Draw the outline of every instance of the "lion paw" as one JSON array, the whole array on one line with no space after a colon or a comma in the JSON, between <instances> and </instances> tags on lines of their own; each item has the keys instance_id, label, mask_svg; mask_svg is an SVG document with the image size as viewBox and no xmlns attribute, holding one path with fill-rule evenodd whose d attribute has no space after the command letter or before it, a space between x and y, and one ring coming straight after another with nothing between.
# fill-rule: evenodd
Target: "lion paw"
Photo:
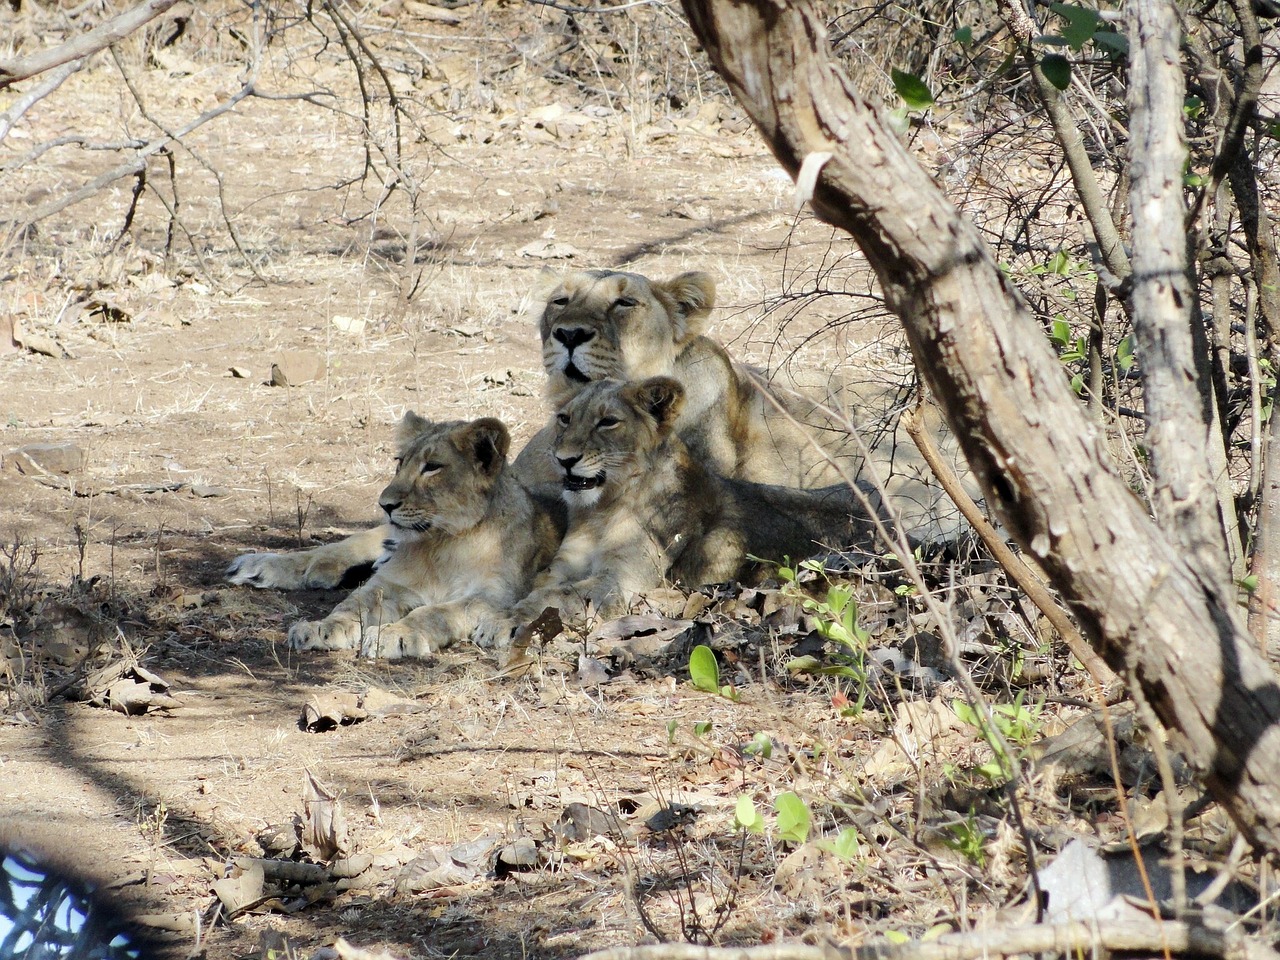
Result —
<instances>
[{"instance_id":1,"label":"lion paw","mask_svg":"<svg viewBox=\"0 0 1280 960\"><path fill-rule=\"evenodd\" d=\"M359 646L359 624L346 621L322 620L324 621L299 621L291 626L288 635L289 646L296 650L341 650L354 649Z\"/></svg>"},{"instance_id":2,"label":"lion paw","mask_svg":"<svg viewBox=\"0 0 1280 960\"><path fill-rule=\"evenodd\" d=\"M397 622L380 627L367 627L360 648L361 655L368 658L391 660L406 658L426 659L449 644L438 641L411 627Z\"/></svg>"},{"instance_id":3,"label":"lion paw","mask_svg":"<svg viewBox=\"0 0 1280 960\"><path fill-rule=\"evenodd\" d=\"M473 642L483 649L505 650L510 644L512 637L518 624L516 620L511 618L496 618L481 621L476 627L472 635Z\"/></svg>"}]
</instances>

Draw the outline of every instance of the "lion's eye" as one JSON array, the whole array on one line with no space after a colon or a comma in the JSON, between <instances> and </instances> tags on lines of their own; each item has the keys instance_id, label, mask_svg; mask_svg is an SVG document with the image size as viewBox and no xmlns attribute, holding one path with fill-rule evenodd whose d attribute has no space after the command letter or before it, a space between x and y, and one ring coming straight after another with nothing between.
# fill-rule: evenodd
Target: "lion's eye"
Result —
<instances>
[{"instance_id":1,"label":"lion's eye","mask_svg":"<svg viewBox=\"0 0 1280 960\"><path fill-rule=\"evenodd\" d=\"M556 306L566 306L569 302L569 296L561 296L552 299L550 303Z\"/></svg>"},{"instance_id":2,"label":"lion's eye","mask_svg":"<svg viewBox=\"0 0 1280 960\"><path fill-rule=\"evenodd\" d=\"M404 462L404 458L400 457L395 457L394 461L397 472L403 467Z\"/></svg>"},{"instance_id":3,"label":"lion's eye","mask_svg":"<svg viewBox=\"0 0 1280 960\"><path fill-rule=\"evenodd\" d=\"M431 476L439 472L443 467L441 464L433 462L424 462L421 467L420 472L423 477Z\"/></svg>"},{"instance_id":4,"label":"lion's eye","mask_svg":"<svg viewBox=\"0 0 1280 960\"><path fill-rule=\"evenodd\" d=\"M571 417L567 413L561 412L556 415L557 422L563 426L569 425Z\"/></svg>"},{"instance_id":5,"label":"lion's eye","mask_svg":"<svg viewBox=\"0 0 1280 960\"><path fill-rule=\"evenodd\" d=\"M622 423L620 419L613 417L604 417L599 420L598 424L599 428L608 430L616 427Z\"/></svg>"},{"instance_id":6,"label":"lion's eye","mask_svg":"<svg viewBox=\"0 0 1280 960\"><path fill-rule=\"evenodd\" d=\"M615 302L615 306L621 306L619 307L629 308L637 306L639 302L635 299L630 297L620 297Z\"/></svg>"}]
</instances>

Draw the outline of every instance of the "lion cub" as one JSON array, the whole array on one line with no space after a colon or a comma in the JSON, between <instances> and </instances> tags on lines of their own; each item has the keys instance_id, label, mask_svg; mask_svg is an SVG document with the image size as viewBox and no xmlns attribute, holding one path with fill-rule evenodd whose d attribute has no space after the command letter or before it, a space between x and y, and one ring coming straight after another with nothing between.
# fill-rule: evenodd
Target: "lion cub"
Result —
<instances>
[{"instance_id":1,"label":"lion cub","mask_svg":"<svg viewBox=\"0 0 1280 960\"><path fill-rule=\"evenodd\" d=\"M409 411L397 428L398 465L395 477L378 498L395 532L395 545L368 580L322 620L297 622L289 631L289 644L298 649L355 649L365 656L388 658L425 657L460 639L472 638L484 647L510 634L509 610L528 592L535 573L547 565L556 550L562 530L551 508L535 500L506 467L510 438L503 423L490 417L469 422L432 423Z\"/></svg>"},{"instance_id":2,"label":"lion cub","mask_svg":"<svg viewBox=\"0 0 1280 960\"><path fill-rule=\"evenodd\" d=\"M738 578L749 564L748 555L772 559L807 556L824 545L868 541L873 526L858 497L844 484L809 491L721 477L693 457L675 430L685 398L684 386L672 378L661 376L629 383L603 379L584 386L558 413L554 453L569 511L568 530L550 566L537 579L529 596L514 611L517 622L530 622L548 607L556 607L565 619L581 619L588 603L604 618L626 612L632 595L673 580L691 587Z\"/></svg>"}]
</instances>

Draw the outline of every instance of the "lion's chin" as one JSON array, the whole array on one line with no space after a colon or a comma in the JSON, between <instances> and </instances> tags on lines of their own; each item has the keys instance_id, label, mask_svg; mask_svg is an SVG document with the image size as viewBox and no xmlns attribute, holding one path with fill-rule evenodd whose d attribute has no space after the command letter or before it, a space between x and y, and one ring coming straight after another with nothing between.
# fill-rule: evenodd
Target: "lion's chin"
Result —
<instances>
[{"instance_id":1,"label":"lion's chin","mask_svg":"<svg viewBox=\"0 0 1280 960\"><path fill-rule=\"evenodd\" d=\"M592 382L590 377L585 373L570 359L562 372L565 377L570 380L577 383L586 384Z\"/></svg>"},{"instance_id":2,"label":"lion's chin","mask_svg":"<svg viewBox=\"0 0 1280 960\"><path fill-rule=\"evenodd\" d=\"M594 505L600 499L606 475L602 472L589 477L583 477L571 474L566 474L563 480L563 498L570 506L587 507Z\"/></svg>"}]
</instances>

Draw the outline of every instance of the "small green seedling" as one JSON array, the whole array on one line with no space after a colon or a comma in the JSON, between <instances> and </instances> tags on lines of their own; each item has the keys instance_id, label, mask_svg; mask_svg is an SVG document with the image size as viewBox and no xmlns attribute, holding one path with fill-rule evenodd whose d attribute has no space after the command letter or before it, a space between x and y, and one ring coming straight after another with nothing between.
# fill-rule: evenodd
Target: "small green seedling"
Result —
<instances>
[{"instance_id":1,"label":"small green seedling","mask_svg":"<svg viewBox=\"0 0 1280 960\"><path fill-rule=\"evenodd\" d=\"M811 828L812 818L808 807L800 797L789 791L777 797L774 804L777 815L777 828L779 839L801 844L807 840Z\"/></svg>"},{"instance_id":2,"label":"small green seedling","mask_svg":"<svg viewBox=\"0 0 1280 960\"><path fill-rule=\"evenodd\" d=\"M720 695L735 702L740 698L732 685L720 685L718 664L714 652L706 645L696 645L690 655L689 664L690 680L696 688L702 691Z\"/></svg>"}]
</instances>

